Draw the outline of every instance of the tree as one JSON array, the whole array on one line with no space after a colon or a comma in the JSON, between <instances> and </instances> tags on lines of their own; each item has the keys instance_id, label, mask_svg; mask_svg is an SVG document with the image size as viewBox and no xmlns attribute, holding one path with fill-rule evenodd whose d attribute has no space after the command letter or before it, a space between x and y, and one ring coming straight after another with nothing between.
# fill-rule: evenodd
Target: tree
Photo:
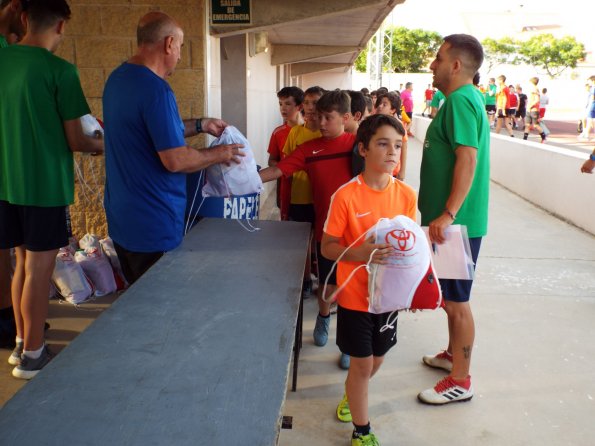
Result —
<instances>
[{"instance_id":1,"label":"tree","mask_svg":"<svg viewBox=\"0 0 595 446\"><path fill-rule=\"evenodd\" d=\"M437 52L442 42L442 37L436 32L419 29L410 29L403 27L388 27L384 30L385 42L385 49L383 59L383 72L419 72L425 69ZM355 61L355 67L358 72L366 72L368 50L364 49Z\"/></svg>"},{"instance_id":2,"label":"tree","mask_svg":"<svg viewBox=\"0 0 595 446\"><path fill-rule=\"evenodd\" d=\"M485 61L487 64L488 72L490 72L499 65L504 64L511 64L515 65L519 63L518 52L519 43L514 41L511 37L506 37L497 41L488 37L481 42L484 49Z\"/></svg>"},{"instance_id":3,"label":"tree","mask_svg":"<svg viewBox=\"0 0 595 446\"><path fill-rule=\"evenodd\" d=\"M584 59L586 55L584 44L577 41L574 37L566 36L560 39L556 39L552 34L541 34L535 36L528 40L520 43L519 53L523 61L537 68L543 69L552 78L558 77L566 68L576 68L578 62Z\"/></svg>"}]
</instances>

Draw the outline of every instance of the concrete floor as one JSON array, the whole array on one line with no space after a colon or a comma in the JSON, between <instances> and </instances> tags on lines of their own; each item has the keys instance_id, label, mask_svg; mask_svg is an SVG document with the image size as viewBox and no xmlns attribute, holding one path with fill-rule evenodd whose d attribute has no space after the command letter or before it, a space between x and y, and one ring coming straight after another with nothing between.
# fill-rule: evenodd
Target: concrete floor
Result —
<instances>
[{"instance_id":1,"label":"concrete floor","mask_svg":"<svg viewBox=\"0 0 595 446\"><path fill-rule=\"evenodd\" d=\"M373 427L384 446L423 446L431 444L464 446L485 445L503 446L528 445L594 445L595 434L595 237L558 220L493 183L490 210L490 231L482 246L472 300L477 329L472 368L475 397L469 402L440 407L430 407L417 403L416 396L420 390L433 386L444 373L422 366L421 355L437 352L447 346L446 319L443 311L400 314L398 345L390 352L370 388L370 416ZM314 347L311 336L317 307L315 299L305 300L304 347L301 353L297 393L288 390L284 414L293 416L293 429L280 431L280 446L326 445L348 445L352 425L336 422L334 411L342 393L346 373L337 367L339 354L335 344L333 320L330 342L324 348ZM52 300L50 308L48 343L58 352L110 305L116 296L109 296L78 308ZM25 382L11 378L7 350L0 350L0 405L10 398ZM421 144L411 139L408 182L417 188ZM261 214L261 218L276 218L269 205ZM586 205L591 205L592 194L585 192Z\"/></svg>"},{"instance_id":2,"label":"concrete floor","mask_svg":"<svg viewBox=\"0 0 595 446\"><path fill-rule=\"evenodd\" d=\"M371 423L382 444L392 446L423 446L433 444L444 446L594 445L595 430L595 237L560 221L499 186L491 184L490 229L481 249L472 299L477 331L471 373L476 396L469 402L436 407L419 404L416 398L418 392L435 384L445 373L422 366L421 357L445 349L447 342L446 315L441 311L417 313L401 313L398 330L398 345L387 354L385 362L370 386L369 399ZM300 359L298 392L288 391L284 414L293 416L293 429L281 431L280 446L315 445L319 446L348 445L352 426L336 421L335 408L342 395L346 373L337 367L339 353L335 343L335 320L331 327L332 337L324 348L314 346L311 335L317 308L316 300L310 299L305 301L304 346ZM410 172L407 181L417 188L421 145L416 139L410 146Z\"/></svg>"}]
</instances>

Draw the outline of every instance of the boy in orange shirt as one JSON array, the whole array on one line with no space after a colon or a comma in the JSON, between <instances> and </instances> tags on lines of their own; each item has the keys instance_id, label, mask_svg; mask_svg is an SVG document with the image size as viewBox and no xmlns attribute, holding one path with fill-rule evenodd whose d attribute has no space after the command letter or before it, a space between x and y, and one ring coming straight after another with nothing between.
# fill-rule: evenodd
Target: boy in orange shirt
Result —
<instances>
[{"instance_id":1,"label":"boy in orange shirt","mask_svg":"<svg viewBox=\"0 0 595 446\"><path fill-rule=\"evenodd\" d=\"M338 189L332 197L321 243L322 254L329 259L336 260L357 239L375 225L380 218L392 218L398 215L404 215L416 219L416 195L412 188L391 176L399 164L402 141L406 133L402 124L393 117L379 114L371 116L361 123L356 138L359 151L365 162L364 172ZM380 445L371 430L368 415L368 389L369 381L382 364L385 355L396 343L396 320L385 332L379 330L387 324L390 313L374 314L368 312L368 273L361 268L338 295L337 330L337 343L342 353L351 356L351 363L345 385L346 393L337 408L337 415L340 421L354 423L351 446ZM341 286L354 269L369 260L372 254L372 263L384 264L394 248L389 244L375 244L374 238L360 241L346 252L337 267L337 285Z\"/></svg>"},{"instance_id":2,"label":"boy in orange shirt","mask_svg":"<svg viewBox=\"0 0 595 446\"><path fill-rule=\"evenodd\" d=\"M349 117L350 109L350 97L346 92L337 90L324 93L316 104L319 120L319 128L322 136L299 145L293 153L280 161L277 165L259 171L263 183L283 176L287 177L300 170L306 170L312 187L314 210L314 229L317 248L319 278L321 285L329 275L327 295L332 293L336 281L334 271L331 275L333 262L320 254L320 242L322 237L324 220L327 215L332 194L341 186L351 180L351 155L355 140L355 135L344 132L344 127ZM315 344L322 347L327 343L330 324L330 304L322 296L322 286L318 287L319 312L313 334ZM348 368L349 358L343 354L340 361L341 368Z\"/></svg>"}]
</instances>

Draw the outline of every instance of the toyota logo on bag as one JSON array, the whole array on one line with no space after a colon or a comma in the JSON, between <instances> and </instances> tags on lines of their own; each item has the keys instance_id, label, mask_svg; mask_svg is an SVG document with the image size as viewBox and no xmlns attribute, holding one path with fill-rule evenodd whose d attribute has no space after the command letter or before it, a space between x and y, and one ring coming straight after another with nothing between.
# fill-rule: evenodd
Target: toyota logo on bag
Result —
<instances>
[{"instance_id":1,"label":"toyota logo on bag","mask_svg":"<svg viewBox=\"0 0 595 446\"><path fill-rule=\"evenodd\" d=\"M386 234L385 239L386 243L390 244L400 251L409 251L413 249L415 245L416 237L414 233L410 231L401 229L399 230L394 230Z\"/></svg>"}]
</instances>

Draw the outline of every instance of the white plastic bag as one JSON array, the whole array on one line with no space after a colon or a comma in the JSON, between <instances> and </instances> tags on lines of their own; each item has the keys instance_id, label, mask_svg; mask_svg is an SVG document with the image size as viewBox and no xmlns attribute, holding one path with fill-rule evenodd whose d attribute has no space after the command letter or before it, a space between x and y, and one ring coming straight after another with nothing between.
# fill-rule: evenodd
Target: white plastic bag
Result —
<instances>
[{"instance_id":1,"label":"white plastic bag","mask_svg":"<svg viewBox=\"0 0 595 446\"><path fill-rule=\"evenodd\" d=\"M435 309L440 307L442 303L442 297L438 279L434 271L428 243L424 232L418 224L406 216L400 215L390 219L380 219L375 226L368 231L366 238L375 237L375 244L390 244L394 249L386 264L381 265L370 262L368 283L369 299L369 312L378 314L405 309Z\"/></svg>"},{"instance_id":2,"label":"white plastic bag","mask_svg":"<svg viewBox=\"0 0 595 446\"><path fill-rule=\"evenodd\" d=\"M109 236L104 239L100 240L100 245L105 255L109 261L114 271L114 273L118 290L125 289L128 285L126 280L112 240Z\"/></svg>"},{"instance_id":3,"label":"white plastic bag","mask_svg":"<svg viewBox=\"0 0 595 446\"><path fill-rule=\"evenodd\" d=\"M218 164L211 166L206 169L206 183L202 190L203 197L226 197L238 195L243 195L259 193L263 190L263 185L257 170L256 162L249 142L239 130L232 126L226 127L221 136L212 143L211 146L236 143L245 145L241 150L245 155L241 159L239 164L233 162L228 166L222 164Z\"/></svg>"},{"instance_id":4,"label":"white plastic bag","mask_svg":"<svg viewBox=\"0 0 595 446\"><path fill-rule=\"evenodd\" d=\"M83 302L93 295L93 290L92 285L84 273L80 265L75 261L71 252L66 248L61 248L58 253L56 260L56 264L52 276L52 280L58 291L64 299L73 304L78 304Z\"/></svg>"},{"instance_id":5,"label":"white plastic bag","mask_svg":"<svg viewBox=\"0 0 595 446\"><path fill-rule=\"evenodd\" d=\"M92 248L100 249L100 241L99 237L93 234L88 233L80 239L78 243L81 249L86 250Z\"/></svg>"},{"instance_id":6,"label":"white plastic bag","mask_svg":"<svg viewBox=\"0 0 595 446\"><path fill-rule=\"evenodd\" d=\"M89 277L95 288L95 296L100 297L115 292L117 288L113 272L110 264L108 260L101 250L101 248L91 247L83 251L76 251L74 258L82 268L85 274Z\"/></svg>"},{"instance_id":7,"label":"white plastic bag","mask_svg":"<svg viewBox=\"0 0 595 446\"><path fill-rule=\"evenodd\" d=\"M97 119L90 114L86 114L80 118L81 124L83 129L83 133L88 136L94 137L97 131L103 135L104 131L101 125Z\"/></svg>"}]
</instances>

